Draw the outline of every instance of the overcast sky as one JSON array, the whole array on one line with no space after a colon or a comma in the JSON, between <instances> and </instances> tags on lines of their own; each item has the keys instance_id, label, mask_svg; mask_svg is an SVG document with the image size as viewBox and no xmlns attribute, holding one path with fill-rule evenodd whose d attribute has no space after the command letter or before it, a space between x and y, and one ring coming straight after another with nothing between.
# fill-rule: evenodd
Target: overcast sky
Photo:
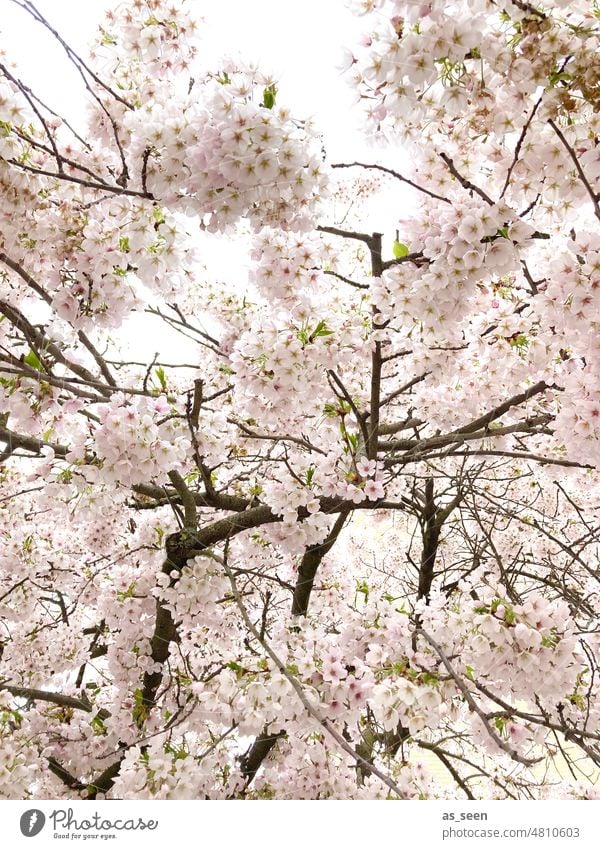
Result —
<instances>
[{"instance_id":1,"label":"overcast sky","mask_svg":"<svg viewBox=\"0 0 600 849\"><path fill-rule=\"evenodd\" d=\"M281 96L299 118L314 114L325 135L329 154L333 157L363 155L368 148L365 140L357 130L359 116L357 110L351 108L352 96L346 81L336 67L341 60L343 44L352 48L361 30L361 21L349 12L343 0L304 0L300 5L278 0L188 0L188 5L205 19L203 49L208 59L239 54L245 58L259 61L261 66L279 76ZM75 117L81 109L83 90L61 47L54 42L47 31L11 0L0 0L0 38L9 58L17 61L23 78L42 96L52 101L71 117ZM114 7L118 4L109 0L33 0L45 17L78 52L84 54L107 7Z\"/></svg>"},{"instance_id":2,"label":"overcast sky","mask_svg":"<svg viewBox=\"0 0 600 849\"><path fill-rule=\"evenodd\" d=\"M254 61L279 79L279 101L290 107L295 118L313 117L322 135L330 162L381 161L393 167L401 166L401 151L388 152L382 160L382 149L373 147L363 132L361 114L347 80L340 70L344 47L352 49L365 27L365 21L351 14L343 0L305 0L300 4L276 0L188 0L188 4L205 22L201 28L203 57L217 69L223 56L237 56ZM61 47L47 30L11 0L0 0L0 48L9 60L17 63L19 77L50 106L85 133L84 105L87 94L78 74ZM84 59L107 8L116 8L119 0L34 0L35 5L48 21ZM391 251L402 193L397 182L391 180L391 185L365 207L364 228L385 233L386 252ZM246 246L229 244L227 252L219 251L219 279L234 278L243 285L244 269L248 261ZM154 346L156 340L143 338L137 331L139 321L136 317L133 322L140 344Z\"/></svg>"}]
</instances>

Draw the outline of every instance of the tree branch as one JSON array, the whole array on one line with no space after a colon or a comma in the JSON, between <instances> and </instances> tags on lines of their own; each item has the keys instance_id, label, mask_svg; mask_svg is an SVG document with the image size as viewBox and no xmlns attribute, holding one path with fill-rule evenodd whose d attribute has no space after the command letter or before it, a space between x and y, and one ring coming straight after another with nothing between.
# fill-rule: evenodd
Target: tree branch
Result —
<instances>
[{"instance_id":1,"label":"tree branch","mask_svg":"<svg viewBox=\"0 0 600 849\"><path fill-rule=\"evenodd\" d=\"M335 543L350 513L349 509L340 513L331 531L323 543L317 544L307 548L302 558L293 595L292 610L292 616L306 616L311 593L318 568L325 555L329 552Z\"/></svg>"},{"instance_id":2,"label":"tree branch","mask_svg":"<svg viewBox=\"0 0 600 849\"><path fill-rule=\"evenodd\" d=\"M77 698L55 692L51 692L39 689L10 685L4 682L0 684L0 690L4 690L9 692L16 697L28 699L34 701L43 701L55 704L60 706L83 711L89 713L93 711L93 707L90 702Z\"/></svg>"}]
</instances>

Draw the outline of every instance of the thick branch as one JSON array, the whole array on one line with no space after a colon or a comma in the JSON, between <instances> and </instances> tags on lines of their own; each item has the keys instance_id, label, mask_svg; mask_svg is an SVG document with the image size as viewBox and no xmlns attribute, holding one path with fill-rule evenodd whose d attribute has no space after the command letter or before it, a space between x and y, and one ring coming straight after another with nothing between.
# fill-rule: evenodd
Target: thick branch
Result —
<instances>
[{"instance_id":1,"label":"thick branch","mask_svg":"<svg viewBox=\"0 0 600 849\"><path fill-rule=\"evenodd\" d=\"M434 500L434 480L430 476L425 482L425 501L421 521L423 545L419 575L418 599L424 598L428 601L434 574L434 569L442 527L446 520L462 499L461 492L445 507L438 507Z\"/></svg>"},{"instance_id":2,"label":"thick branch","mask_svg":"<svg viewBox=\"0 0 600 849\"><path fill-rule=\"evenodd\" d=\"M55 704L60 706L84 711L89 713L93 711L93 706L88 702L81 699L55 692L51 692L38 689L9 685L3 682L0 686L0 690L6 690L16 697L25 698L34 701L43 701Z\"/></svg>"},{"instance_id":3,"label":"thick branch","mask_svg":"<svg viewBox=\"0 0 600 849\"><path fill-rule=\"evenodd\" d=\"M368 437L366 447L367 458L373 460L377 458L381 401L382 353L382 346L380 341L376 341L373 347L371 358L370 414L368 425ZM380 278L383 272L382 261L382 234L374 233L369 247L371 255L371 270L374 278ZM378 329L374 320L373 325L374 330Z\"/></svg>"},{"instance_id":4,"label":"thick branch","mask_svg":"<svg viewBox=\"0 0 600 849\"><path fill-rule=\"evenodd\" d=\"M311 546L307 548L301 562L293 595L292 616L306 616L311 593L318 568L325 555L329 552L337 540L349 514L349 511L343 511L339 515L330 533L323 543Z\"/></svg>"},{"instance_id":5,"label":"thick branch","mask_svg":"<svg viewBox=\"0 0 600 849\"><path fill-rule=\"evenodd\" d=\"M168 476L177 492L184 508L185 526L188 528L197 529L197 520L196 503L192 493L187 486L183 478L177 470L168 471Z\"/></svg>"},{"instance_id":6,"label":"thick branch","mask_svg":"<svg viewBox=\"0 0 600 849\"><path fill-rule=\"evenodd\" d=\"M262 733L258 736L240 760L240 771L246 780L247 784L251 783L263 762L268 756L278 740L285 736L285 731L280 731L276 733L270 733L266 727Z\"/></svg>"},{"instance_id":7,"label":"thick branch","mask_svg":"<svg viewBox=\"0 0 600 849\"><path fill-rule=\"evenodd\" d=\"M422 530L423 546L419 574L418 599L424 598L428 599L433 579L434 566L441 529L441 525L436 520L436 505L434 499L434 480L430 476L425 483L425 503L422 516Z\"/></svg>"},{"instance_id":8,"label":"thick branch","mask_svg":"<svg viewBox=\"0 0 600 849\"><path fill-rule=\"evenodd\" d=\"M466 434L475 432L480 429L486 427L493 421L499 418L510 409L525 402L534 396L541 393L550 388L544 381L540 381L522 392L510 398L487 413L473 421L467 425L451 432L451 434Z\"/></svg>"}]
</instances>

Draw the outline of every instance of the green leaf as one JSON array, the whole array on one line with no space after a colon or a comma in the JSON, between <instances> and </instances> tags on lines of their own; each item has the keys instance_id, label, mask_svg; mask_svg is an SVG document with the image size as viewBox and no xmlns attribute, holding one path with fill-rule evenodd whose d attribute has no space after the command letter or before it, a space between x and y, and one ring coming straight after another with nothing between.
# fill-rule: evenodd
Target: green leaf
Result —
<instances>
[{"instance_id":1,"label":"green leaf","mask_svg":"<svg viewBox=\"0 0 600 849\"><path fill-rule=\"evenodd\" d=\"M163 390L166 391L167 387L165 371L162 367L157 367L155 372Z\"/></svg>"},{"instance_id":2,"label":"green leaf","mask_svg":"<svg viewBox=\"0 0 600 849\"><path fill-rule=\"evenodd\" d=\"M110 45L116 45L117 43L116 39L107 31L102 27L99 28L101 34L101 38L100 43L105 46Z\"/></svg>"},{"instance_id":3,"label":"green leaf","mask_svg":"<svg viewBox=\"0 0 600 849\"><path fill-rule=\"evenodd\" d=\"M135 583L131 583L126 590L122 591L117 591L117 597L118 601L124 601L125 599L132 598L134 595L136 587Z\"/></svg>"},{"instance_id":4,"label":"green leaf","mask_svg":"<svg viewBox=\"0 0 600 849\"><path fill-rule=\"evenodd\" d=\"M95 734L103 736L107 734L107 729L103 719L100 715L96 715L96 716L92 718L90 724Z\"/></svg>"},{"instance_id":5,"label":"green leaf","mask_svg":"<svg viewBox=\"0 0 600 849\"><path fill-rule=\"evenodd\" d=\"M145 721L148 715L148 708L144 701L143 690L140 688L136 689L134 694L135 704L132 713L132 718L138 727L141 727Z\"/></svg>"},{"instance_id":6,"label":"green leaf","mask_svg":"<svg viewBox=\"0 0 600 849\"><path fill-rule=\"evenodd\" d=\"M262 106L268 109L272 109L275 104L277 91L277 87L273 84L265 88L263 92L263 97Z\"/></svg>"},{"instance_id":7,"label":"green leaf","mask_svg":"<svg viewBox=\"0 0 600 849\"><path fill-rule=\"evenodd\" d=\"M517 334L509 340L509 344L513 347L519 349L523 348L528 346L528 337L524 334Z\"/></svg>"},{"instance_id":8,"label":"green leaf","mask_svg":"<svg viewBox=\"0 0 600 849\"><path fill-rule=\"evenodd\" d=\"M320 337L324 337L332 334L335 332L328 328L325 321L321 320L310 334L308 341L313 342L316 338Z\"/></svg>"},{"instance_id":9,"label":"green leaf","mask_svg":"<svg viewBox=\"0 0 600 849\"><path fill-rule=\"evenodd\" d=\"M396 259L400 259L408 255L409 251L408 247L404 244L395 239L393 246L393 254Z\"/></svg>"},{"instance_id":10,"label":"green leaf","mask_svg":"<svg viewBox=\"0 0 600 849\"><path fill-rule=\"evenodd\" d=\"M363 581L357 581L356 592L361 593L367 597L369 593L369 588L367 583L364 579Z\"/></svg>"},{"instance_id":11,"label":"green leaf","mask_svg":"<svg viewBox=\"0 0 600 849\"><path fill-rule=\"evenodd\" d=\"M43 365L37 355L34 351L30 350L28 354L23 358L23 362L32 368L38 371L43 371Z\"/></svg>"}]
</instances>

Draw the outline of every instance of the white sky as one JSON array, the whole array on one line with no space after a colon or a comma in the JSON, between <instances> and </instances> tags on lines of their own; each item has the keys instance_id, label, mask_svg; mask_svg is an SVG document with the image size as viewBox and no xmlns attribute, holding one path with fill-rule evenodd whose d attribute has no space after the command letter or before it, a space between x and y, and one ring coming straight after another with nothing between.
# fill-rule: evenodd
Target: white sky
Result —
<instances>
[{"instance_id":1,"label":"white sky","mask_svg":"<svg viewBox=\"0 0 600 849\"><path fill-rule=\"evenodd\" d=\"M329 155L333 160L364 155L369 148L357 128L359 111L351 108L352 96L346 81L336 67L341 59L341 47L355 45L364 23L349 12L343 0L303 0L302 6L281 0L188 0L188 4L206 23L203 50L216 61L220 56L241 54L244 58L258 61L262 67L279 77L281 97L299 118L314 114L325 135ZM10 0L0 0L0 42L10 58L17 61L23 78L41 96L51 101L70 117L75 118L82 102L83 90L61 47L52 41L50 34ZM34 0L36 6L77 52L84 55L106 8L117 4L108 0Z\"/></svg>"},{"instance_id":2,"label":"white sky","mask_svg":"<svg viewBox=\"0 0 600 849\"><path fill-rule=\"evenodd\" d=\"M329 162L378 162L401 169L406 159L400 150L384 151L372 145L362 129L361 109L357 105L347 79L339 69L343 46L352 49L365 29L365 19L352 15L344 0L302 0L301 5L284 0L188 0L188 6L205 20L201 45L207 59L213 59L217 68L221 57L231 55L257 61L262 68L279 78L279 101L289 106L297 118L313 116L323 136ZM44 28L10 0L0 0L0 53L3 48L9 59L17 62L20 76L43 100L83 130L82 110L86 94L80 79L61 47ZM38 9L83 58L107 7L115 8L118 0L33 0ZM366 229L384 231L393 242L397 213L406 195L397 182L366 210L369 216Z\"/></svg>"},{"instance_id":3,"label":"white sky","mask_svg":"<svg viewBox=\"0 0 600 849\"><path fill-rule=\"evenodd\" d=\"M279 102L289 106L296 118L314 117L331 162L381 162L392 167L402 167L402 154L398 150L386 153L370 144L362 129L362 116L346 78L339 69L343 46L352 49L365 27L365 20L351 14L343 0L303 0L302 5L283 0L188 0L188 6L205 20L200 48L218 69L221 57L234 55L256 62L279 79ZM0 0L0 48L18 67L18 76L50 106L84 132L83 106L87 95L77 72L67 58L64 51L47 30L10 0ZM49 22L84 59L106 8L116 8L116 0L33 0L36 6ZM406 193L392 180L390 186L365 207L366 218L361 229L385 232L385 251L390 255L398 216ZM219 250L219 278L240 279L247 261L244 246L229 243L226 251ZM140 316L133 321L141 355L154 354L157 342L140 331Z\"/></svg>"}]
</instances>

